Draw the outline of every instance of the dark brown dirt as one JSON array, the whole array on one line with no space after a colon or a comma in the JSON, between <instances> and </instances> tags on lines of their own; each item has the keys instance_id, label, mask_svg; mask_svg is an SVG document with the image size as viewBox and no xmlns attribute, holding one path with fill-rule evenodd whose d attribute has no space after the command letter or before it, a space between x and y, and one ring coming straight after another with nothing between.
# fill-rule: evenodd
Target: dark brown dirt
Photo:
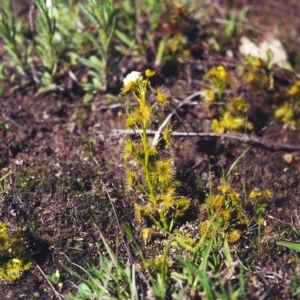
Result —
<instances>
[{"instance_id":1,"label":"dark brown dirt","mask_svg":"<svg viewBox=\"0 0 300 300\"><path fill-rule=\"evenodd\" d=\"M138 226L133 219L133 198L125 193L121 154L123 136L114 137L109 135L110 130L124 128L125 101L129 100L120 98L117 102L109 100L105 95L97 94L90 104L82 105L82 91L69 83L69 78L61 78L62 90L37 95L37 85L31 84L13 91L11 86L5 83L4 93L0 100L0 177L11 171L11 175L3 183L3 191L0 195L0 222L8 222L14 227L21 228L28 242L28 251L44 273L49 275L58 270L62 273L62 288L54 287L63 294L72 289L71 281L76 280L65 270L65 266L71 267L70 261L83 266L97 264L99 253L104 249L97 247L100 240L96 225L101 229L113 247L120 238L110 203L103 185L105 185L114 201L119 220L136 226L136 236L140 239ZM274 196L269 202L266 217L265 237L268 241L279 234L285 233L283 238L296 239L290 225L300 226L300 186L300 152L276 149L220 138L179 137L174 139L174 153L179 179L183 182L182 191L192 199L196 210L203 199L206 183L204 173L214 172L216 186L222 175L222 170L227 170L249 145L250 148L237 164L229 179L233 187L242 193L253 187L272 189ZM235 250L235 255L249 264L249 277L257 278L257 284L249 284L251 299L291 299L290 291L285 288L287 280L292 278L299 257L288 250L278 249L274 243L265 242L260 251L252 251L256 246L252 244L248 251ZM224 5L242 6L247 2L250 8L246 23L267 30L275 30L285 43L294 40L290 48L285 44L295 64L297 60L296 49L299 44L300 20L296 18L300 12L298 1L289 0L284 2L278 0L271 3L265 1L228 1ZM201 60L195 55L187 64L190 73L178 72L179 78L171 77L172 71L162 67L160 74L172 94L171 105L176 106L176 100L181 100L200 89L204 70L215 61L227 63L226 59L203 45L211 62ZM248 91L247 101L252 103L254 108L251 118L255 121L255 133L264 139L285 144L300 145L300 129L293 130L285 129L279 121L274 121L269 103L252 91ZM0 299L55 299L55 295L40 270L35 266L18 281L10 284L0 283ZM173 118L175 131L201 132L207 129L207 120L201 100L196 98L193 105L185 105L178 112L180 120ZM128 261L122 242L119 247L121 261ZM110 88L117 96L120 81L113 81ZM190 222L199 225L198 213L193 213ZM263 276L272 272L281 275L275 278ZM266 298L260 298L263 289L268 291ZM288 154L293 158L289 163L283 158ZM120 70L126 68L124 60ZM279 75L278 85L284 75ZM242 242L246 244L247 235ZM147 66L138 66L141 70ZM165 114L160 115L162 121ZM300 69L300 64L295 67Z\"/></svg>"}]
</instances>

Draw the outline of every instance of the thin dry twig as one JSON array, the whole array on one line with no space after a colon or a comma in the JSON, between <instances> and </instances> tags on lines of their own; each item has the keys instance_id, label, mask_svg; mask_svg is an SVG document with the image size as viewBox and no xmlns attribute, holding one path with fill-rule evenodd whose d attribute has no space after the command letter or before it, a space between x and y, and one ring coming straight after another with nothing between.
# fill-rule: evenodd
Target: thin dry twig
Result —
<instances>
[{"instance_id":1,"label":"thin dry twig","mask_svg":"<svg viewBox=\"0 0 300 300\"><path fill-rule=\"evenodd\" d=\"M123 242L127 252L129 261L130 261L130 264L134 264L134 261L133 256L130 250L128 243L127 243L118 219L117 213L109 192L107 188L104 183L104 182L101 181L103 187L112 206L113 210L113 211L117 225L119 231L121 235L122 239Z\"/></svg>"},{"instance_id":2,"label":"thin dry twig","mask_svg":"<svg viewBox=\"0 0 300 300\"><path fill-rule=\"evenodd\" d=\"M244 134L224 134L214 133L192 132L172 132L172 137L202 137L219 138L232 139L237 140L241 142L254 144L259 145L268 149L277 150L300 151L300 145L288 144L274 141L265 139L254 135ZM125 129L127 130L121 129L115 129L110 132L109 136L130 135L135 135L140 132L137 130ZM147 130L147 135L152 135L160 137L161 130L156 131L152 130Z\"/></svg>"},{"instance_id":3,"label":"thin dry twig","mask_svg":"<svg viewBox=\"0 0 300 300\"><path fill-rule=\"evenodd\" d=\"M152 145L156 145L158 143L161 133L163 130L167 125L173 115L176 114L177 110L182 106L187 104L191 102L193 98L197 97L198 96L203 96L203 92L201 91L199 92L193 93L193 94L187 97L176 106L172 111L165 119L160 126L156 132L153 140Z\"/></svg>"},{"instance_id":4,"label":"thin dry twig","mask_svg":"<svg viewBox=\"0 0 300 300\"><path fill-rule=\"evenodd\" d=\"M46 275L37 263L35 263L37 267L47 282L57 298L60 300L63 300L64 298L60 293L56 291L56 290L50 281L47 277Z\"/></svg>"}]
</instances>

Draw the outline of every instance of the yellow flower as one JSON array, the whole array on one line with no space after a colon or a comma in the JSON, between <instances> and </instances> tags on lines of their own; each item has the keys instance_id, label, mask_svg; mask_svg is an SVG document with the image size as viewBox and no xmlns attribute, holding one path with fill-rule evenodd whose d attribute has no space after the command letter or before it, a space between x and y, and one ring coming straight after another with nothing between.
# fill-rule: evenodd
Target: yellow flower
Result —
<instances>
[{"instance_id":1,"label":"yellow flower","mask_svg":"<svg viewBox=\"0 0 300 300\"><path fill-rule=\"evenodd\" d=\"M222 209L221 217L225 223L226 222L229 221L231 216L231 212L230 209L224 209L223 211Z\"/></svg>"},{"instance_id":2,"label":"yellow flower","mask_svg":"<svg viewBox=\"0 0 300 300\"><path fill-rule=\"evenodd\" d=\"M243 125L244 121L244 119L240 118L234 118L230 113L226 112L225 112L222 120L225 128L236 129L237 129Z\"/></svg>"},{"instance_id":3,"label":"yellow flower","mask_svg":"<svg viewBox=\"0 0 300 300\"><path fill-rule=\"evenodd\" d=\"M206 73L206 77L211 78L216 78L220 80L224 80L226 78L227 74L227 72L224 66L220 65L222 66L214 67Z\"/></svg>"},{"instance_id":4,"label":"yellow flower","mask_svg":"<svg viewBox=\"0 0 300 300\"><path fill-rule=\"evenodd\" d=\"M225 198L221 195L215 195L217 196L213 196L210 200L210 203L212 208L217 208L221 206L222 206L224 199Z\"/></svg>"},{"instance_id":5,"label":"yellow flower","mask_svg":"<svg viewBox=\"0 0 300 300\"><path fill-rule=\"evenodd\" d=\"M264 190L263 190L261 194L263 198L264 197L268 199L272 198L273 197L273 193L270 189L266 189Z\"/></svg>"},{"instance_id":6,"label":"yellow flower","mask_svg":"<svg viewBox=\"0 0 300 300\"><path fill-rule=\"evenodd\" d=\"M224 133L225 128L223 122L221 121L216 120L218 119L213 119L212 122L211 127L214 132L219 133Z\"/></svg>"},{"instance_id":7,"label":"yellow flower","mask_svg":"<svg viewBox=\"0 0 300 300\"><path fill-rule=\"evenodd\" d=\"M230 111L235 112L237 111L243 113L247 113L248 109L247 105L246 104L242 98L238 97L234 98L232 98L229 100L228 107Z\"/></svg>"},{"instance_id":8,"label":"yellow flower","mask_svg":"<svg viewBox=\"0 0 300 300\"><path fill-rule=\"evenodd\" d=\"M289 125L293 125L294 111L291 105L287 102L285 102L282 106L277 109L276 109L275 113L275 117L281 119L282 119L283 122Z\"/></svg>"},{"instance_id":9,"label":"yellow flower","mask_svg":"<svg viewBox=\"0 0 300 300\"><path fill-rule=\"evenodd\" d=\"M245 57L245 62L246 66L248 66L254 69L254 70L259 68L260 66L261 68L261 62L260 58L256 57L253 57L249 55Z\"/></svg>"},{"instance_id":10,"label":"yellow flower","mask_svg":"<svg viewBox=\"0 0 300 300\"><path fill-rule=\"evenodd\" d=\"M237 229L234 229L230 231L227 235L227 239L229 243L233 243L237 242L240 238L242 234L242 232L241 231Z\"/></svg>"},{"instance_id":11,"label":"yellow flower","mask_svg":"<svg viewBox=\"0 0 300 300\"><path fill-rule=\"evenodd\" d=\"M249 196L250 199L254 199L261 196L261 191L259 189L255 188L254 189L250 191Z\"/></svg>"},{"instance_id":12,"label":"yellow flower","mask_svg":"<svg viewBox=\"0 0 300 300\"><path fill-rule=\"evenodd\" d=\"M157 89L157 101L161 103L165 106L168 104L168 101L164 94L162 93L160 89Z\"/></svg>"},{"instance_id":13,"label":"yellow flower","mask_svg":"<svg viewBox=\"0 0 300 300\"><path fill-rule=\"evenodd\" d=\"M124 158L128 158L133 154L134 150L134 142L130 139L126 139L124 142Z\"/></svg>"},{"instance_id":14,"label":"yellow flower","mask_svg":"<svg viewBox=\"0 0 300 300\"><path fill-rule=\"evenodd\" d=\"M153 144L149 149L149 156L153 156L152 157L157 155L157 149Z\"/></svg>"},{"instance_id":15,"label":"yellow flower","mask_svg":"<svg viewBox=\"0 0 300 300\"><path fill-rule=\"evenodd\" d=\"M142 238L144 242L145 246L146 245L151 241L153 233L153 230L150 228L144 228L142 231Z\"/></svg>"},{"instance_id":16,"label":"yellow flower","mask_svg":"<svg viewBox=\"0 0 300 300\"><path fill-rule=\"evenodd\" d=\"M260 215L257 219L257 224L260 226L264 226L265 223L265 219L261 216Z\"/></svg>"},{"instance_id":17,"label":"yellow flower","mask_svg":"<svg viewBox=\"0 0 300 300\"><path fill-rule=\"evenodd\" d=\"M207 211L207 205L205 204L201 204L199 207L200 212L204 212Z\"/></svg>"},{"instance_id":18,"label":"yellow flower","mask_svg":"<svg viewBox=\"0 0 300 300\"><path fill-rule=\"evenodd\" d=\"M137 173L129 169L127 169L126 172L125 177L126 175L126 180L127 188L128 190L132 190L136 179Z\"/></svg>"},{"instance_id":19,"label":"yellow flower","mask_svg":"<svg viewBox=\"0 0 300 300\"><path fill-rule=\"evenodd\" d=\"M160 193L162 194L157 195L155 200L158 205L158 207L159 209L164 211L166 215L166 213L173 207L174 207L174 195L172 193L168 194L164 194Z\"/></svg>"},{"instance_id":20,"label":"yellow flower","mask_svg":"<svg viewBox=\"0 0 300 300\"><path fill-rule=\"evenodd\" d=\"M155 166L156 171L155 174L158 181L159 182L163 184L167 184L171 182L173 180L174 176L174 170L173 163L172 159L167 159L165 160L158 160L156 163L156 168Z\"/></svg>"},{"instance_id":21,"label":"yellow flower","mask_svg":"<svg viewBox=\"0 0 300 300\"><path fill-rule=\"evenodd\" d=\"M131 128L135 126L138 120L135 114L129 114L126 119L126 120L125 124L127 128Z\"/></svg>"},{"instance_id":22,"label":"yellow flower","mask_svg":"<svg viewBox=\"0 0 300 300\"><path fill-rule=\"evenodd\" d=\"M250 71L252 72L247 72L245 76L246 80L246 81L250 83L254 81L255 77L255 76L254 72Z\"/></svg>"},{"instance_id":23,"label":"yellow flower","mask_svg":"<svg viewBox=\"0 0 300 300\"><path fill-rule=\"evenodd\" d=\"M164 86L160 86L162 87L157 88L156 93L156 97L158 102L162 104L163 106L167 106L169 103L168 98L170 93Z\"/></svg>"},{"instance_id":24,"label":"yellow flower","mask_svg":"<svg viewBox=\"0 0 300 300\"><path fill-rule=\"evenodd\" d=\"M149 69L146 69L145 72L146 77L151 77L155 75L156 73L157 72Z\"/></svg>"},{"instance_id":25,"label":"yellow flower","mask_svg":"<svg viewBox=\"0 0 300 300\"><path fill-rule=\"evenodd\" d=\"M218 187L219 192L220 191L224 194L226 194L231 188L229 185L225 184L224 184Z\"/></svg>"},{"instance_id":26,"label":"yellow flower","mask_svg":"<svg viewBox=\"0 0 300 300\"><path fill-rule=\"evenodd\" d=\"M299 92L300 84L300 80L297 80L294 84L290 89L287 94L290 96L293 96Z\"/></svg>"},{"instance_id":27,"label":"yellow flower","mask_svg":"<svg viewBox=\"0 0 300 300\"><path fill-rule=\"evenodd\" d=\"M226 70L224 66L219 66L216 68L215 75L218 79L222 80L226 78L227 74Z\"/></svg>"},{"instance_id":28,"label":"yellow flower","mask_svg":"<svg viewBox=\"0 0 300 300\"><path fill-rule=\"evenodd\" d=\"M239 194L234 191L233 191L228 194L228 195L231 201L232 205L236 206L237 205L239 204Z\"/></svg>"},{"instance_id":29,"label":"yellow flower","mask_svg":"<svg viewBox=\"0 0 300 300\"><path fill-rule=\"evenodd\" d=\"M209 108L209 107L211 104L215 99L215 95L214 91L213 91L209 89L205 89L204 92L204 101L207 108Z\"/></svg>"},{"instance_id":30,"label":"yellow flower","mask_svg":"<svg viewBox=\"0 0 300 300\"><path fill-rule=\"evenodd\" d=\"M142 213L143 211L143 207L140 205L136 203L134 203L134 208L135 218L140 222L142 222L143 217Z\"/></svg>"},{"instance_id":31,"label":"yellow flower","mask_svg":"<svg viewBox=\"0 0 300 300\"><path fill-rule=\"evenodd\" d=\"M175 216L176 218L181 217L190 206L190 200L187 198L182 196L178 199L176 199L176 205Z\"/></svg>"},{"instance_id":32,"label":"yellow flower","mask_svg":"<svg viewBox=\"0 0 300 300\"><path fill-rule=\"evenodd\" d=\"M138 120L144 123L148 122L150 120L151 114L151 109L146 103L145 105L141 105L138 109L135 110L135 114Z\"/></svg>"},{"instance_id":33,"label":"yellow flower","mask_svg":"<svg viewBox=\"0 0 300 300\"><path fill-rule=\"evenodd\" d=\"M205 220L207 221L202 222L200 226L200 233L201 235L205 235L205 237L211 237L213 233L212 226L212 224L210 220Z\"/></svg>"}]
</instances>

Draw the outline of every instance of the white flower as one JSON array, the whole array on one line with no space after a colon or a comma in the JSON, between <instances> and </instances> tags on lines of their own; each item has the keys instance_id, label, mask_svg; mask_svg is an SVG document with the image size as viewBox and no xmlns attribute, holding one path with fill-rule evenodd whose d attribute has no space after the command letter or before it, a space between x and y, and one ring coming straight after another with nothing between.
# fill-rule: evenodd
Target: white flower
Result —
<instances>
[{"instance_id":1,"label":"white flower","mask_svg":"<svg viewBox=\"0 0 300 300\"><path fill-rule=\"evenodd\" d=\"M45 2L47 8L50 9L54 8L53 7L53 1L51 0L46 0L46 4Z\"/></svg>"},{"instance_id":2,"label":"white flower","mask_svg":"<svg viewBox=\"0 0 300 300\"><path fill-rule=\"evenodd\" d=\"M123 80L124 87L125 86L127 86L130 82L134 82L140 78L141 76L141 72L135 71L133 71L127 75Z\"/></svg>"}]
</instances>

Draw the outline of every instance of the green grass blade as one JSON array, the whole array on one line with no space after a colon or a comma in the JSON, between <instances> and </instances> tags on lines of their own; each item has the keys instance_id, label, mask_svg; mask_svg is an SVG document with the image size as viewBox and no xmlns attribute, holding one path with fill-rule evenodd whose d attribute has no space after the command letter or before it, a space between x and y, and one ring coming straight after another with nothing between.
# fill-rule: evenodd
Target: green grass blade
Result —
<instances>
[{"instance_id":1,"label":"green grass blade","mask_svg":"<svg viewBox=\"0 0 300 300\"><path fill-rule=\"evenodd\" d=\"M298 242L281 241L280 241L278 241L275 243L279 246L283 246L295 251L300 252L300 243Z\"/></svg>"}]
</instances>

